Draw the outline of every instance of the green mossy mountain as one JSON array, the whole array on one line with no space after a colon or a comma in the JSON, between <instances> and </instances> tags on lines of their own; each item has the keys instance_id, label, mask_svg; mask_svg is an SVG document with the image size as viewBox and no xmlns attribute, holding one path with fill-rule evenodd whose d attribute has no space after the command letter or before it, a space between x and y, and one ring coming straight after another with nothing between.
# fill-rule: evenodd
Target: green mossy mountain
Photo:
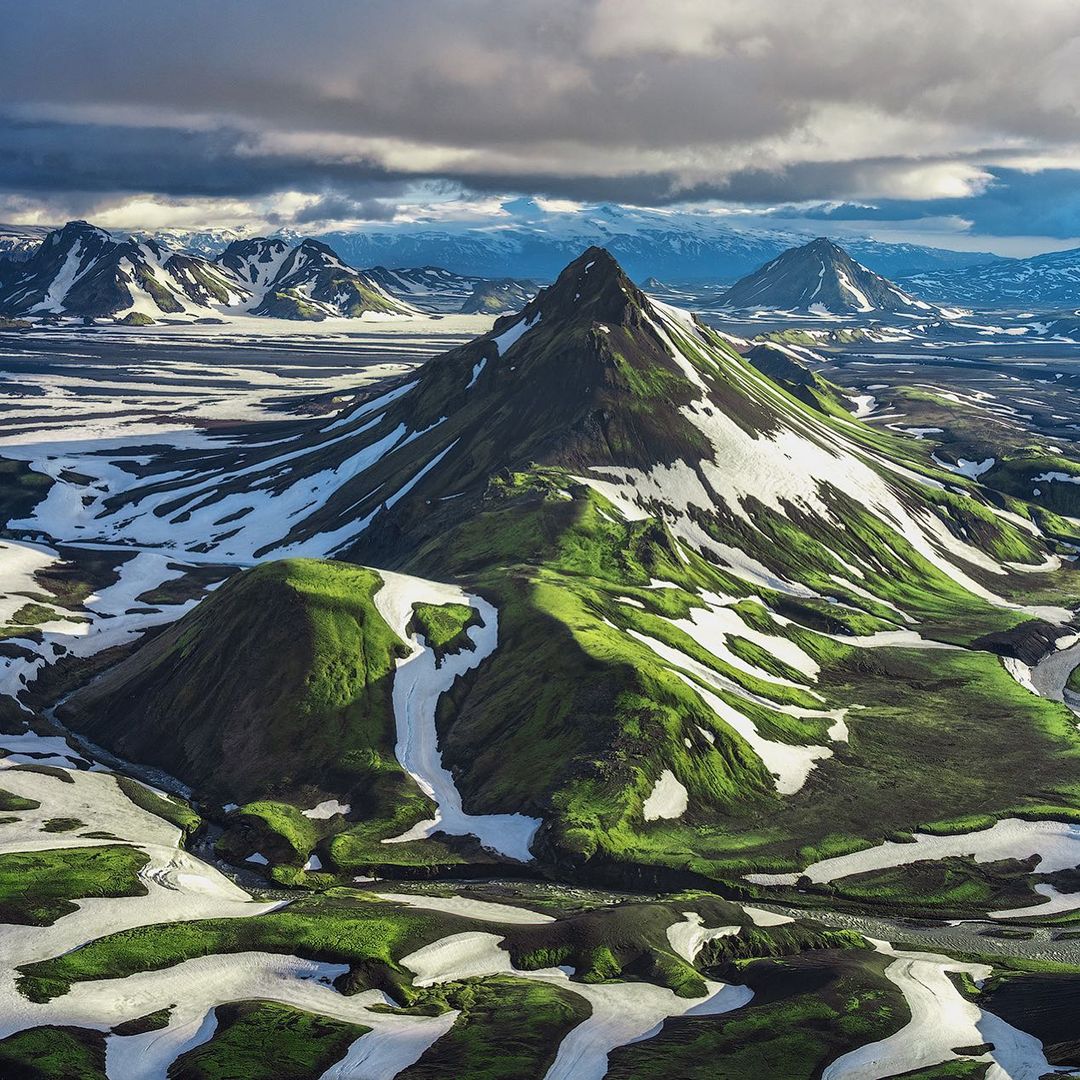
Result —
<instances>
[{"instance_id":1,"label":"green mossy mountain","mask_svg":"<svg viewBox=\"0 0 1080 1080\"><path fill-rule=\"evenodd\" d=\"M343 477L286 540L355 533L338 557L466 586L498 609L498 648L438 700L439 746L469 813L523 813L544 821L531 850L544 865L621 881L740 884L746 871L801 869L808 861L954 818L1080 813L1080 746L1068 710L1017 685L1000 663L1033 637L1023 601L1071 601L1069 577L1038 572L1051 548L1022 501L1008 503L926 461L912 443L854 420L841 392L784 346L741 343L644 296L603 249L589 249L520 312L497 321L491 333L431 360L392 391L353 405L328 426L289 427L304 440L300 469ZM233 858L262 853L292 882L313 851L327 872L370 873L395 864L426 869L484 857L438 838L383 845L431 812L430 804L396 762L391 691L396 642L371 605L377 574L344 564L289 562L244 572L102 679L68 699L66 721L126 756L162 765L222 801L242 804L222 849ZM224 477L207 500L284 483L268 448L265 467ZM351 805L347 820L314 823L300 812L325 792ZM858 638L883 632L958 648L859 648ZM665 773L686 799L679 808L651 815L646 803ZM313 671L344 670L344 692L328 699ZM780 777L787 755L811 754L803 775ZM1046 649L1064 629L1047 621L1037 637ZM468 623L462 611L447 629L448 642ZM331 608L333 633L314 631Z\"/></svg>"}]
</instances>

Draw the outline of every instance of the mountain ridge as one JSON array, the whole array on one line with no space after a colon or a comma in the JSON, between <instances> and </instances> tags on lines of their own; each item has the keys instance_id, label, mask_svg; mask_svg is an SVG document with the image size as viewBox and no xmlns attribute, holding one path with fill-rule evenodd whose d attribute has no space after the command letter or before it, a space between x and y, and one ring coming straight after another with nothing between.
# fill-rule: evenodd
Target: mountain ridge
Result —
<instances>
[{"instance_id":1,"label":"mountain ridge","mask_svg":"<svg viewBox=\"0 0 1080 1080\"><path fill-rule=\"evenodd\" d=\"M377 283L342 263L330 249L314 241L304 241L291 248L282 240L235 241L217 262L164 247L155 240L132 237L119 241L106 231L78 220L50 233L24 262L11 263L0 272L0 311L16 316L73 316L85 319L106 318L137 324L153 322L162 317L204 317L240 312L308 320L368 314L409 316L417 311L385 293Z\"/></svg>"}]
</instances>

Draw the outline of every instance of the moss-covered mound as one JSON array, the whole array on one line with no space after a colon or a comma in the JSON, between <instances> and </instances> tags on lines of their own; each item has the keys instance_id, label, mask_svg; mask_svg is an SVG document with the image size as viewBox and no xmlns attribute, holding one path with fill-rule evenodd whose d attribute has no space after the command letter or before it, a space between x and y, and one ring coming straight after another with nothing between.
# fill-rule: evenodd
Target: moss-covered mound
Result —
<instances>
[{"instance_id":1,"label":"moss-covered mound","mask_svg":"<svg viewBox=\"0 0 1080 1080\"><path fill-rule=\"evenodd\" d=\"M345 564L290 560L260 566L234 577L197 608L93 684L73 695L62 709L66 720L124 757L158 765L208 793L239 802L300 783L324 784L371 752L392 756L394 729L391 696L394 661L405 649L374 608L372 597L382 583L376 572Z\"/></svg>"}]
</instances>

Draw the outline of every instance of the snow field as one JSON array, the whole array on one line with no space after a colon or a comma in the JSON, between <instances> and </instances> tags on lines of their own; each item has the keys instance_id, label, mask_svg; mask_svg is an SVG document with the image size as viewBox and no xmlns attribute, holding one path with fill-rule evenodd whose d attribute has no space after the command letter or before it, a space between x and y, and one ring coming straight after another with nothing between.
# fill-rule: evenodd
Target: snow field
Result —
<instances>
[{"instance_id":1,"label":"snow field","mask_svg":"<svg viewBox=\"0 0 1080 1080\"><path fill-rule=\"evenodd\" d=\"M752 992L746 987L706 981L707 996L696 1000L677 997L672 991L646 983L617 983L592 985L570 982L570 971L556 968L522 972L513 968L509 954L499 947L503 939L495 934L471 932L446 937L403 958L401 963L415 974L416 985L428 985L481 975L508 974L531 980L555 983L587 999L592 1007L592 1015L565 1037L544 1080L601 1080L607 1071L608 1055L614 1048L656 1035L667 1017L683 1015L714 1015L738 1008L752 1000Z\"/></svg>"},{"instance_id":2,"label":"snow field","mask_svg":"<svg viewBox=\"0 0 1080 1080\"><path fill-rule=\"evenodd\" d=\"M398 741L395 750L399 762L437 806L436 816L383 843L409 842L442 831L452 835L475 835L485 847L522 862L532 861L530 845L541 821L521 814L471 815L463 811L461 796L449 771L443 766L434 717L439 697L451 688L458 675L476 667L496 649L498 636L498 611L483 598L465 593L460 587L379 570L384 583L374 596L375 606L393 631L410 645L410 655L398 661L392 690ZM447 655L437 667L434 650L406 633L415 602L436 604L461 603L476 609L483 623L467 630L473 649Z\"/></svg>"}]
</instances>

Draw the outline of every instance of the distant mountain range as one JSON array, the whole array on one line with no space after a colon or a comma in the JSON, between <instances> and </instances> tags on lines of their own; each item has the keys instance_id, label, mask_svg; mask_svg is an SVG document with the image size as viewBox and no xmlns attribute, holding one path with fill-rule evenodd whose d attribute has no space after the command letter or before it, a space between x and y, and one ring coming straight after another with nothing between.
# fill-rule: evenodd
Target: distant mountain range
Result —
<instances>
[{"instance_id":1,"label":"distant mountain range","mask_svg":"<svg viewBox=\"0 0 1080 1080\"><path fill-rule=\"evenodd\" d=\"M742 309L760 308L833 314L897 313L915 315L933 312L931 305L909 295L892 282L857 262L842 248L826 238L819 238L801 247L789 249L752 273L741 279L715 299L716 305Z\"/></svg>"},{"instance_id":2,"label":"distant mountain range","mask_svg":"<svg viewBox=\"0 0 1080 1080\"><path fill-rule=\"evenodd\" d=\"M352 267L441 268L465 277L551 280L586 247L594 243L612 252L635 280L654 276L669 282L731 283L789 248L806 244L814 235L796 231L736 228L723 215L642 209L608 204L569 211L552 211L527 198L504 202L501 214L480 224L432 220L375 224L361 230L314 234ZM869 268L892 279L996 262L999 258L987 252L961 252L909 244L892 244L857 238L844 243L851 256ZM213 260L235 241L257 238L244 229L166 230L151 234L137 234L139 239L156 239L161 245ZM303 237L288 229L274 235L294 246ZM40 242L42 230L27 230L20 243ZM21 234L21 226L0 227L0 255L3 249L5 231Z\"/></svg>"},{"instance_id":3,"label":"distant mountain range","mask_svg":"<svg viewBox=\"0 0 1080 1080\"><path fill-rule=\"evenodd\" d=\"M403 316L441 312L499 314L520 309L538 290L532 282L464 276L436 267L390 270L380 266L365 272L347 265L330 246L314 239L277 236L233 239L212 258L175 246L177 237L135 235L122 239L86 222L77 221L39 237L16 230L0 231L0 241L8 240L10 255L0 258L0 315L11 318L70 316L87 319L107 318L139 325L165 318L203 318L243 314L312 321L335 317L360 317L367 314ZM198 245L207 251L208 237L202 233Z\"/></svg>"},{"instance_id":4,"label":"distant mountain range","mask_svg":"<svg viewBox=\"0 0 1080 1080\"><path fill-rule=\"evenodd\" d=\"M292 318L322 318L351 313L465 312L499 314L519 310L557 270L588 244L603 244L649 289L731 306L805 310L815 304L832 313L927 311L922 305L959 305L977 308L1070 308L1080 304L1080 248L1019 259L865 240L850 240L820 261L814 245L828 243L794 233L741 231L705 217L605 206L581 213L547 213L540 224L516 214L501 228L399 225L306 238L286 230L268 237L243 236L243 230L166 231L121 237L78 221L51 232L36 226L0 226L0 312L10 315L62 313L94 318L206 317L226 308ZM271 285L265 270L284 271L286 300L265 296ZM77 263L65 263L69 242L82 241ZM736 282L722 293L708 296L707 283ZM92 250L105 257L106 268L88 266ZM247 276L254 264L243 253L258 249L256 278ZM302 249L304 255L285 268L286 253ZM818 274L824 264L829 268L818 293ZM305 268L300 277L291 277L301 261ZM845 277L863 299L842 284Z\"/></svg>"},{"instance_id":5,"label":"distant mountain range","mask_svg":"<svg viewBox=\"0 0 1080 1080\"><path fill-rule=\"evenodd\" d=\"M643 280L651 275L671 282L732 282L791 247L800 246L814 237L801 232L738 229L718 215L648 210L609 204L567 212L542 211L532 200L520 199L503 205L509 211L505 221L477 226L439 223L376 225L358 232L337 232L319 236L353 265L438 265L463 274L552 280L582 249L594 244L610 251L632 278ZM855 258L878 273L893 277L993 262L997 257L989 253L959 252L907 244L889 244L868 240L853 240L845 245Z\"/></svg>"},{"instance_id":6,"label":"distant mountain range","mask_svg":"<svg viewBox=\"0 0 1080 1080\"><path fill-rule=\"evenodd\" d=\"M283 239L235 241L215 261L170 249L153 239L115 239L109 232L77 220L49 234L28 259L0 266L0 313L9 317L75 316L85 319L109 318L138 326L167 318L201 318L244 313L312 321L333 317L357 317L367 314L410 316L418 310L384 292L378 283L343 263L329 247L308 239L292 247Z\"/></svg>"},{"instance_id":7,"label":"distant mountain range","mask_svg":"<svg viewBox=\"0 0 1080 1080\"><path fill-rule=\"evenodd\" d=\"M932 300L982 307L1026 308L1030 307L1051 308L1074 307L1080 305L1080 248L1047 253L1023 259L1000 260L986 265L923 271L900 278L904 285Z\"/></svg>"}]
</instances>

